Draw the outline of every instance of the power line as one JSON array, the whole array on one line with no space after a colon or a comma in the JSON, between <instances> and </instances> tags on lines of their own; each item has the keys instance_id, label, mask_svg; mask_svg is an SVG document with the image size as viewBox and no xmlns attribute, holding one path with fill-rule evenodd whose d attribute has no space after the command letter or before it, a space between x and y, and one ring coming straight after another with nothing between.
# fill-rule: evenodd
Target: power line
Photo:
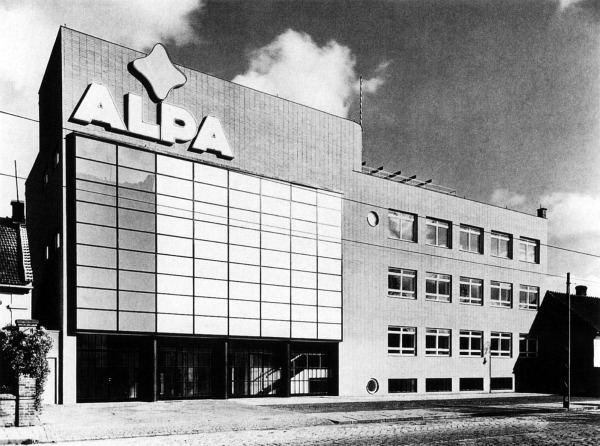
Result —
<instances>
[{"instance_id":1,"label":"power line","mask_svg":"<svg viewBox=\"0 0 600 446\"><path fill-rule=\"evenodd\" d=\"M9 116L18 118L26 120L37 123L39 123L39 120L14 113L8 112L0 109L0 114L8 115Z\"/></svg>"},{"instance_id":2,"label":"power line","mask_svg":"<svg viewBox=\"0 0 600 446\"><path fill-rule=\"evenodd\" d=\"M600 258L600 255L581 251L548 244L540 242L540 246L544 246L550 248L572 253L588 256L596 258ZM379 205L341 196L343 200L377 208L387 210L391 209L391 208ZM0 114L4 114L13 117L19 118L33 122L39 123L39 120L18 114L5 111L0 109ZM15 178L15 175L12 175L0 172L0 175ZM483 234L484 232L490 234L494 232L482 229ZM429 218L419 215L415 215L421 219L425 219ZM23 180L27 180L27 178L18 176L17 178ZM64 127L60 127L64 130L69 130ZM531 214L526 214L533 216Z\"/></svg>"},{"instance_id":3,"label":"power line","mask_svg":"<svg viewBox=\"0 0 600 446\"><path fill-rule=\"evenodd\" d=\"M405 252L415 254L440 258L467 263L486 266L520 272L564 279L562 275L532 271L519 268L513 268L500 265L479 262L472 260L462 259L436 254L432 254L396 247L360 241L351 239L341 238L342 241L366 245ZM281 226L260 224L245 219L229 218L229 220L256 225L273 229L280 229L285 231L289 231L291 235L300 234L305 234L310 236L310 238L318 238L315 233L299 230L292 230L289 228ZM129 201L137 202L145 204L152 204L157 208L161 207L184 211L190 213L222 218L228 218L212 213L195 211L175 206L163 205L159 205L151 201L122 197ZM117 199L116 195L109 194L81 188L76 188L76 190L96 194ZM580 281L600 284L600 281L596 281L580 278L576 279ZM329 236L318 237L326 241L333 239ZM135 189L124 188L130 190L137 190ZM276 231L276 233L281 233L281 231ZM182 197L173 197L180 199Z\"/></svg>"},{"instance_id":4,"label":"power line","mask_svg":"<svg viewBox=\"0 0 600 446\"><path fill-rule=\"evenodd\" d=\"M540 246L544 246L548 248L559 250L575 254L588 256L600 259L600 255L573 249L558 246L540 242ZM382 209L390 209L378 205L348 198L346 197L341 197L343 200L356 203L379 208ZM12 178L16 176L0 172L0 175ZM99 192L93 191L86 191L102 195L113 196L109 194L104 194ZM483 233L492 234L494 231L483 230L482 231ZM416 215L417 218L424 219L426 220L428 217ZM18 176L18 178L23 180L27 180L27 178ZM175 208L179 210L187 211L187 209L181 208ZM144 202L147 204L154 204L151 202Z\"/></svg>"},{"instance_id":5,"label":"power line","mask_svg":"<svg viewBox=\"0 0 600 446\"><path fill-rule=\"evenodd\" d=\"M518 268L512 268L504 266L478 262L473 260L461 259L435 254L426 253L395 247L349 239L342 238L341 240L349 242L373 246L416 254L452 260L462 262L522 272L562 279L562 275L530 271ZM130 198L125 198L129 201L138 202L145 204L151 204L157 207L161 207L215 217L226 218L215 214L195 211L175 206L163 205L159 205L155 202ZM593 257L600 258L600 255L593 254L545 244L540 244L551 248ZM76 190L114 198L118 198L114 195L86 189L76 188ZM287 231L292 231L288 228L274 225L266 225L262 224L262 226L274 229L279 229ZM600 284L600 281L573 277L579 281ZM228 218L231 220L244 223L257 224L248 220ZM295 230L291 232L298 234L302 234L315 235L305 231ZM14 175L10 175L0 172L0 175L14 177ZM177 199L182 197L173 197ZM324 237L325 240L330 237ZM355 200L346 199L351 201ZM25 179L23 177L18 178Z\"/></svg>"}]
</instances>

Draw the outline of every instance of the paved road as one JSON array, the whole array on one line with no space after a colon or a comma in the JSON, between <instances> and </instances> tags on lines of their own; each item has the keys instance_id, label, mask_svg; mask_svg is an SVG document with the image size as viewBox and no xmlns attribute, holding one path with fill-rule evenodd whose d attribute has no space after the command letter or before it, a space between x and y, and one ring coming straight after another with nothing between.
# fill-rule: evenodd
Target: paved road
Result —
<instances>
[{"instance_id":1,"label":"paved road","mask_svg":"<svg viewBox=\"0 0 600 446\"><path fill-rule=\"evenodd\" d=\"M91 441L86 443L81 442L69 442L69 446L84 445L90 446L123 445L157 446L162 445L210 446L227 445L284 445L288 446L327 445L483 445L487 446L514 445L584 445L595 446L600 444L600 412L573 412L517 417L487 417L463 419L457 421L439 420L428 422L398 423L383 423L302 427L279 430L263 430L207 433L202 434L128 439Z\"/></svg>"}]
</instances>

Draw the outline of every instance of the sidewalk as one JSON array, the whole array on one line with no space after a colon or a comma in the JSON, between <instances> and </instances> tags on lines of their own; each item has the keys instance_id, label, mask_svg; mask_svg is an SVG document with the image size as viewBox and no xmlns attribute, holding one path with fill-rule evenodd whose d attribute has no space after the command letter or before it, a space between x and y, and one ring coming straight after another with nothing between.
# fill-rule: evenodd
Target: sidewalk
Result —
<instances>
[{"instance_id":1,"label":"sidewalk","mask_svg":"<svg viewBox=\"0 0 600 446\"><path fill-rule=\"evenodd\" d=\"M71 406L47 406L41 418L42 426L0 429L0 444L43 443L78 440L109 439L249 430L277 430L320 425L447 419L483 416L503 416L519 414L546 413L564 410L560 398L555 396L518 394L502 394L436 395L437 399L407 396L360 397L356 398L338 397L264 398L236 400L203 400L115 403L82 404ZM576 400L572 404L573 410L600 409L600 400Z\"/></svg>"}]
</instances>

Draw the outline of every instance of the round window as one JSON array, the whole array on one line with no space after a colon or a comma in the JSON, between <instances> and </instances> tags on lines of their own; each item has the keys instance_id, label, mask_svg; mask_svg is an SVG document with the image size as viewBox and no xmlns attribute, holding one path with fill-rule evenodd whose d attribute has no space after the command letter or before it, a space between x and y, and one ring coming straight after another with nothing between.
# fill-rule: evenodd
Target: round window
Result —
<instances>
[{"instance_id":1,"label":"round window","mask_svg":"<svg viewBox=\"0 0 600 446\"><path fill-rule=\"evenodd\" d=\"M374 378L372 378L367 382L366 389L369 394L375 394L379 389L379 385L378 381Z\"/></svg>"},{"instance_id":2,"label":"round window","mask_svg":"<svg viewBox=\"0 0 600 446\"><path fill-rule=\"evenodd\" d=\"M373 227L377 226L379 222L379 217L377 213L373 211L372 211L367 214L367 221L370 226Z\"/></svg>"}]
</instances>

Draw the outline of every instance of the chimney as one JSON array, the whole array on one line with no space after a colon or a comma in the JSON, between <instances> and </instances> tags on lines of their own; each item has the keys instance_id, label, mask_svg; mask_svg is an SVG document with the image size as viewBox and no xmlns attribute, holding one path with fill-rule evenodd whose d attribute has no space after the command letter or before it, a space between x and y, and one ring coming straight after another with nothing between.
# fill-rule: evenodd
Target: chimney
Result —
<instances>
[{"instance_id":1,"label":"chimney","mask_svg":"<svg viewBox=\"0 0 600 446\"><path fill-rule=\"evenodd\" d=\"M577 297L578 296L587 296L587 286L581 285L579 285L575 287Z\"/></svg>"},{"instance_id":2,"label":"chimney","mask_svg":"<svg viewBox=\"0 0 600 446\"><path fill-rule=\"evenodd\" d=\"M537 215L538 217L546 219L547 217L547 208L541 207L538 209L537 210Z\"/></svg>"},{"instance_id":3,"label":"chimney","mask_svg":"<svg viewBox=\"0 0 600 446\"><path fill-rule=\"evenodd\" d=\"M12 219L13 223L25 224L25 215L24 202L22 201L17 200L13 200L11 201L12 211Z\"/></svg>"}]
</instances>

